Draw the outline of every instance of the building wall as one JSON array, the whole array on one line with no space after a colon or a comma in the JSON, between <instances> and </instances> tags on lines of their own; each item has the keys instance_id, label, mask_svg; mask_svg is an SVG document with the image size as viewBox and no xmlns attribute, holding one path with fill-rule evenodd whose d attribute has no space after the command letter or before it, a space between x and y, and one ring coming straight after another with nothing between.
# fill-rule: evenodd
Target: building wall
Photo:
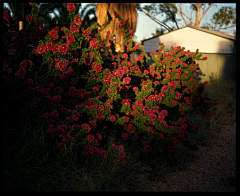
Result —
<instances>
[{"instance_id":1,"label":"building wall","mask_svg":"<svg viewBox=\"0 0 240 196\"><path fill-rule=\"evenodd\" d=\"M232 53L231 49L234 43L234 41L214 35L207 33L194 29L186 27L160 36L146 41L144 43L144 50L145 52L149 52L153 51L154 52L159 49L159 47L157 43L160 42L164 43L165 47L165 51L170 51L170 47L173 46L178 46L185 47L185 50L190 50L191 52L195 52L198 48L200 52L209 53Z\"/></svg>"},{"instance_id":2,"label":"building wall","mask_svg":"<svg viewBox=\"0 0 240 196\"><path fill-rule=\"evenodd\" d=\"M211 53L213 54L208 53L204 53L203 52L202 57L207 57L207 60L203 61L195 61L199 64L200 70L199 70L195 72L199 75L195 78L199 81L202 82L206 81L210 81L210 76L214 76L216 78L224 78L228 79L229 78L236 79L236 54L217 54Z\"/></svg>"},{"instance_id":3,"label":"building wall","mask_svg":"<svg viewBox=\"0 0 240 196\"><path fill-rule=\"evenodd\" d=\"M159 37L155 37L155 38L145 41L143 46L144 50L144 52L149 53L153 51L153 52L157 52L155 51L159 49L158 41L159 42L161 42Z\"/></svg>"}]
</instances>

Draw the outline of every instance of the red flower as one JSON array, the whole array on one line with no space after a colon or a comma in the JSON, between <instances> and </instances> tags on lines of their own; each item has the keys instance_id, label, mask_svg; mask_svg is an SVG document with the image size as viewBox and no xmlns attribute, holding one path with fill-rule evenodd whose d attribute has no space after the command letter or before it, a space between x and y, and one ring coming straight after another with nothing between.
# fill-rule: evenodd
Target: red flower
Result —
<instances>
[{"instance_id":1,"label":"red flower","mask_svg":"<svg viewBox=\"0 0 240 196\"><path fill-rule=\"evenodd\" d=\"M171 71L172 70L168 69L165 71L171 73Z\"/></svg>"},{"instance_id":2,"label":"red flower","mask_svg":"<svg viewBox=\"0 0 240 196\"><path fill-rule=\"evenodd\" d=\"M176 92L176 94L175 98L179 100L182 96L182 94L178 92Z\"/></svg>"},{"instance_id":3,"label":"red flower","mask_svg":"<svg viewBox=\"0 0 240 196\"><path fill-rule=\"evenodd\" d=\"M144 73L149 74L149 71L148 70L144 70Z\"/></svg>"},{"instance_id":4,"label":"red flower","mask_svg":"<svg viewBox=\"0 0 240 196\"><path fill-rule=\"evenodd\" d=\"M171 81L170 83L170 87L176 88L176 82L175 81Z\"/></svg>"},{"instance_id":5,"label":"red flower","mask_svg":"<svg viewBox=\"0 0 240 196\"><path fill-rule=\"evenodd\" d=\"M82 21L80 16L79 18L78 14L74 19L74 23L79 26L83 25L82 24Z\"/></svg>"},{"instance_id":6,"label":"red flower","mask_svg":"<svg viewBox=\"0 0 240 196\"><path fill-rule=\"evenodd\" d=\"M58 27L55 27L55 28L50 31L49 30L49 35L54 39L52 40L57 40L58 38L58 34L59 30Z\"/></svg>"},{"instance_id":7,"label":"red flower","mask_svg":"<svg viewBox=\"0 0 240 196\"><path fill-rule=\"evenodd\" d=\"M97 50L99 46L96 38L92 39L90 42L90 46L96 49Z\"/></svg>"},{"instance_id":8,"label":"red flower","mask_svg":"<svg viewBox=\"0 0 240 196\"><path fill-rule=\"evenodd\" d=\"M128 136L128 133L122 133L122 137L125 138L129 137Z\"/></svg>"},{"instance_id":9,"label":"red flower","mask_svg":"<svg viewBox=\"0 0 240 196\"><path fill-rule=\"evenodd\" d=\"M54 118L57 118L59 114L58 111L53 111L49 114Z\"/></svg>"},{"instance_id":10,"label":"red flower","mask_svg":"<svg viewBox=\"0 0 240 196\"><path fill-rule=\"evenodd\" d=\"M169 86L168 85L164 85L162 88L162 90L167 90Z\"/></svg>"},{"instance_id":11,"label":"red flower","mask_svg":"<svg viewBox=\"0 0 240 196\"><path fill-rule=\"evenodd\" d=\"M124 85L125 84L129 84L131 80L131 78L130 77L127 77L123 78Z\"/></svg>"},{"instance_id":12,"label":"red flower","mask_svg":"<svg viewBox=\"0 0 240 196\"><path fill-rule=\"evenodd\" d=\"M122 58L128 58L128 56L125 52L122 56Z\"/></svg>"},{"instance_id":13,"label":"red flower","mask_svg":"<svg viewBox=\"0 0 240 196\"><path fill-rule=\"evenodd\" d=\"M76 10L74 3L67 3L67 8L68 12L73 11L75 12Z\"/></svg>"},{"instance_id":14,"label":"red flower","mask_svg":"<svg viewBox=\"0 0 240 196\"><path fill-rule=\"evenodd\" d=\"M137 87L133 87L133 90L139 91L139 88Z\"/></svg>"},{"instance_id":15,"label":"red flower","mask_svg":"<svg viewBox=\"0 0 240 196\"><path fill-rule=\"evenodd\" d=\"M125 25L125 22L124 21L120 21L120 25L123 26Z\"/></svg>"},{"instance_id":16,"label":"red flower","mask_svg":"<svg viewBox=\"0 0 240 196\"><path fill-rule=\"evenodd\" d=\"M76 121L78 121L78 117L76 115L72 115L71 118Z\"/></svg>"},{"instance_id":17,"label":"red flower","mask_svg":"<svg viewBox=\"0 0 240 196\"><path fill-rule=\"evenodd\" d=\"M46 52L46 49L44 45L41 45L37 47L37 52L38 54L42 54Z\"/></svg>"},{"instance_id":18,"label":"red flower","mask_svg":"<svg viewBox=\"0 0 240 196\"><path fill-rule=\"evenodd\" d=\"M87 137L87 138L89 142L94 142L95 137L91 134L90 133Z\"/></svg>"},{"instance_id":19,"label":"red flower","mask_svg":"<svg viewBox=\"0 0 240 196\"><path fill-rule=\"evenodd\" d=\"M90 132L91 131L91 127L87 124L85 123L80 127L84 127L85 129L86 130L88 131L86 132Z\"/></svg>"},{"instance_id":20,"label":"red flower","mask_svg":"<svg viewBox=\"0 0 240 196\"><path fill-rule=\"evenodd\" d=\"M52 99L54 102L60 103L61 101L61 96L59 95L54 96Z\"/></svg>"},{"instance_id":21,"label":"red flower","mask_svg":"<svg viewBox=\"0 0 240 196\"><path fill-rule=\"evenodd\" d=\"M115 18L116 18L121 15L119 15L119 14L115 12Z\"/></svg>"},{"instance_id":22,"label":"red flower","mask_svg":"<svg viewBox=\"0 0 240 196\"><path fill-rule=\"evenodd\" d=\"M110 119L112 123L113 122L116 120L116 117L112 115L110 115Z\"/></svg>"},{"instance_id":23,"label":"red flower","mask_svg":"<svg viewBox=\"0 0 240 196\"><path fill-rule=\"evenodd\" d=\"M165 118L168 114L167 110L162 110L162 114L163 114Z\"/></svg>"}]
</instances>

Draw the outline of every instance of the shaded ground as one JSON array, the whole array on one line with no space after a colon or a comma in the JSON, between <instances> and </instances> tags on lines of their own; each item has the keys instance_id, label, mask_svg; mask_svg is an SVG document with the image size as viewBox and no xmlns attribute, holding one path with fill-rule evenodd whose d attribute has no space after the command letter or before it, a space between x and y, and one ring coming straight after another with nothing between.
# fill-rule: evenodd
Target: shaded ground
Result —
<instances>
[{"instance_id":1,"label":"shaded ground","mask_svg":"<svg viewBox=\"0 0 240 196\"><path fill-rule=\"evenodd\" d=\"M131 186L126 188L126 191L193 191L216 192L232 192L236 191L235 182L236 184L236 123L231 126L227 125L223 126L219 131L219 133L215 133L212 139L208 140L205 144L199 146L199 151L193 152L190 154L193 158L188 164L187 169L175 171L169 173L167 178L163 180L156 180L150 181L149 178L150 173L143 175L139 175L139 179L137 179Z\"/></svg>"}]
</instances>

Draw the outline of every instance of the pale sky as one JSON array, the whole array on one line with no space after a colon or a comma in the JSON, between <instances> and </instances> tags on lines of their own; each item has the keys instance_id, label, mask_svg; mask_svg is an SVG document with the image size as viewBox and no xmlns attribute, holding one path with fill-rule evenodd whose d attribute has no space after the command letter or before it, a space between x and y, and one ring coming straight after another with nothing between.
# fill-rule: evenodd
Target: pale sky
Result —
<instances>
[{"instance_id":1,"label":"pale sky","mask_svg":"<svg viewBox=\"0 0 240 196\"><path fill-rule=\"evenodd\" d=\"M134 35L137 36L137 42L138 42L144 38L149 38L153 37L151 33L154 33L156 29L160 27L160 25L158 24L143 13L139 11L138 12L138 18L137 27L136 31ZM206 13L200 24L200 27L206 23L211 23L210 19L211 19L214 13L218 11L221 7L225 6L236 7L236 3L217 3L216 5L211 7ZM182 7L183 11L188 10L188 12L185 12L189 17L191 13L189 7L190 9L190 4L188 3L182 3ZM236 26L235 28L230 28L222 30L221 31L221 32L225 32L233 34L233 31L236 30ZM163 18L160 14L154 17L161 21L165 20L164 19L164 15ZM185 26L185 23L181 20L178 24L180 28ZM84 7L89 3L82 3L82 7ZM192 13L193 22L194 24L194 20L195 16L194 13ZM182 19L180 14L179 13L177 18ZM189 20L185 17L186 23ZM143 7L144 3L140 5ZM200 13L200 17L202 15L201 11ZM4 6L6 5L4 2Z\"/></svg>"}]
</instances>

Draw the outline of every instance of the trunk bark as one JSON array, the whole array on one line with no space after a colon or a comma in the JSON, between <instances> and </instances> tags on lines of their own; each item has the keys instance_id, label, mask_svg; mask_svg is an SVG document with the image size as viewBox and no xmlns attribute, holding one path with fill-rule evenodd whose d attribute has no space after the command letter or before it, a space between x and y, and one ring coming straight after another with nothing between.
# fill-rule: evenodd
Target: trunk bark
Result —
<instances>
[{"instance_id":1,"label":"trunk bark","mask_svg":"<svg viewBox=\"0 0 240 196\"><path fill-rule=\"evenodd\" d=\"M199 16L201 5L201 3L197 3L195 4L196 6L196 14L194 27L199 27Z\"/></svg>"}]
</instances>

